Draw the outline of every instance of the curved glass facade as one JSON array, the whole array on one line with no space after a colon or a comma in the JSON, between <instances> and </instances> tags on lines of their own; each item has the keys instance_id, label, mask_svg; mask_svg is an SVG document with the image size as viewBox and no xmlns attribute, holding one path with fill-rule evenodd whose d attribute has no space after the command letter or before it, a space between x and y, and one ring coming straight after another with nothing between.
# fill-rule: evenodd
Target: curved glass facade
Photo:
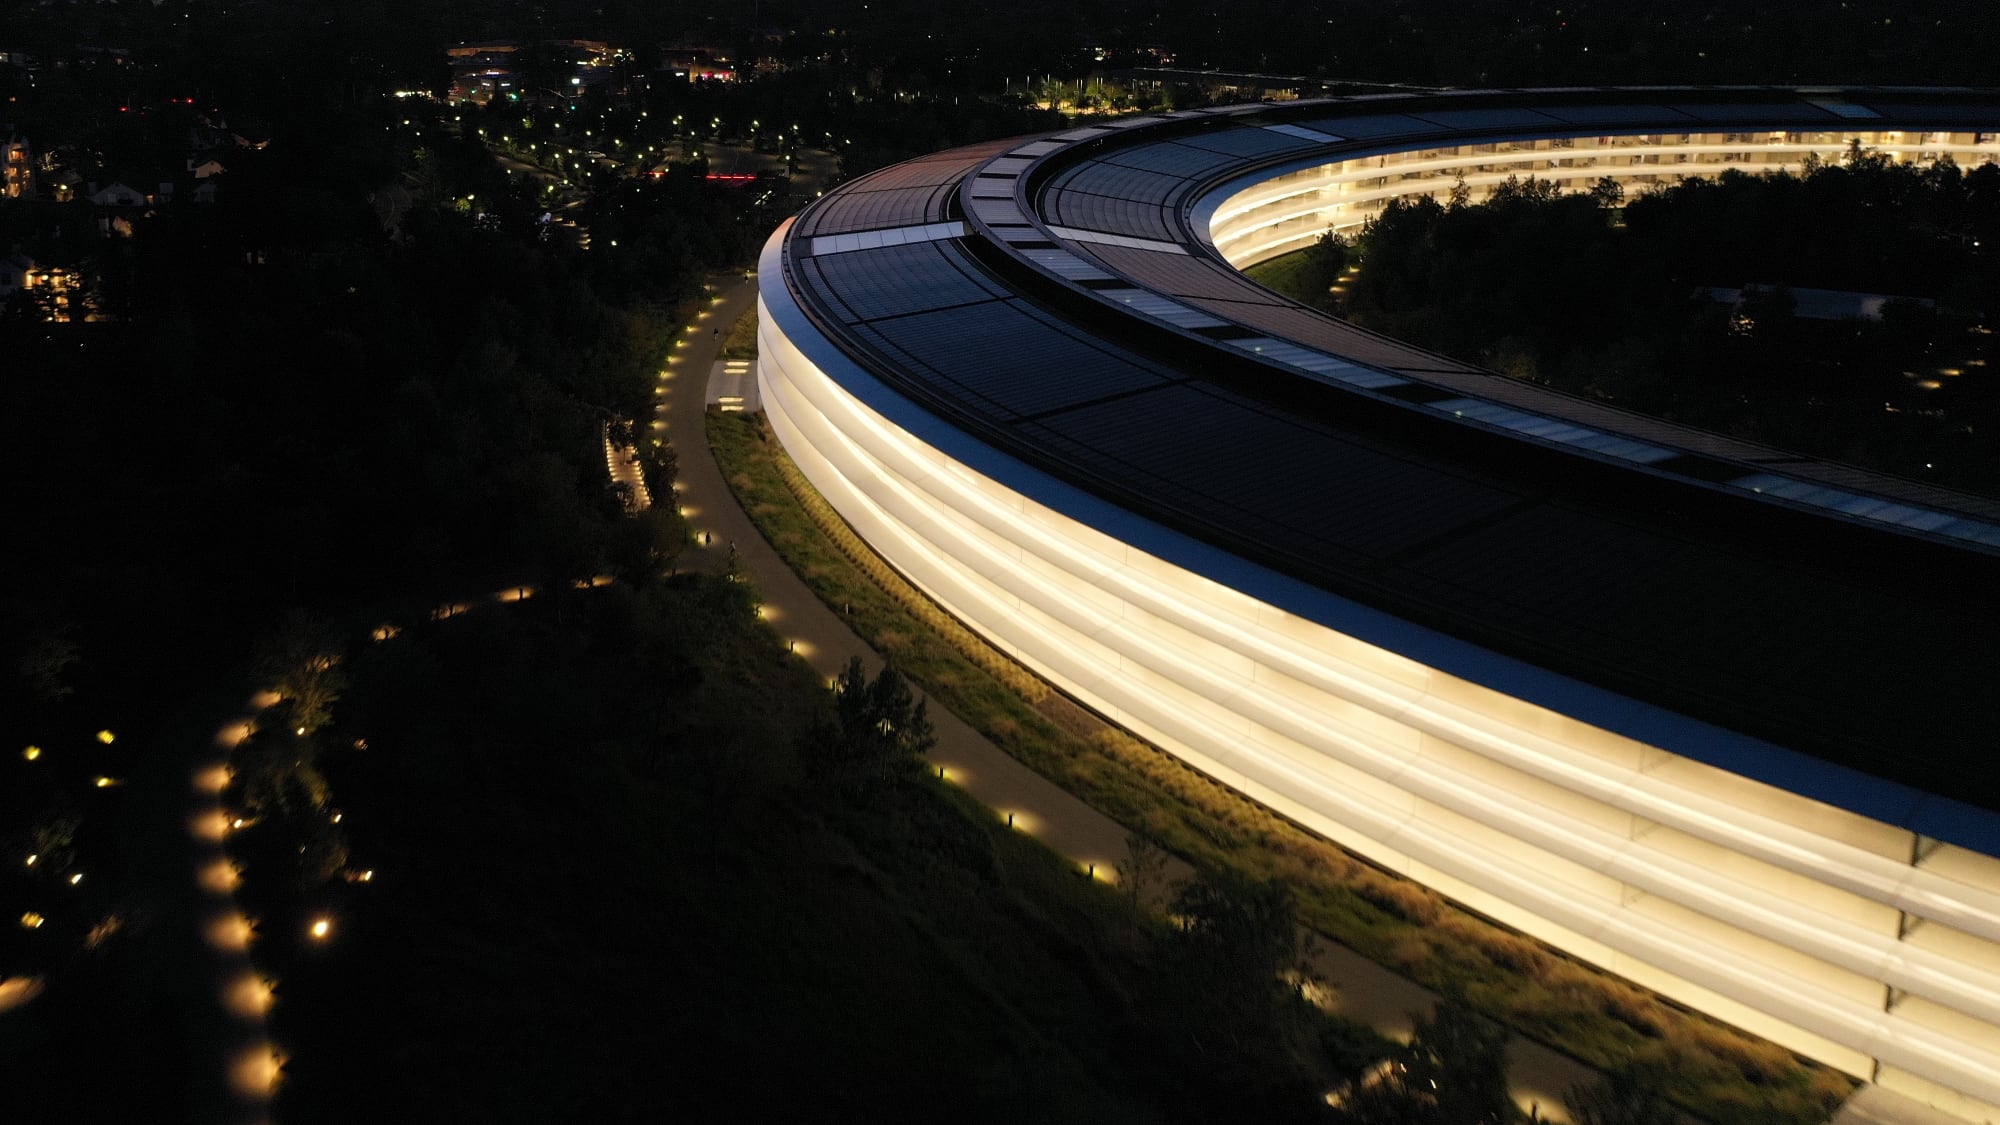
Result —
<instances>
[{"instance_id":1,"label":"curved glass facade","mask_svg":"<svg viewBox=\"0 0 2000 1125\"><path fill-rule=\"evenodd\" d=\"M1642 697L1608 691L1230 550L1228 539L1149 515L1015 438L961 412L952 399L931 400L921 380L951 379L954 356L992 348L985 325L958 315L931 352L878 326L925 311L1004 303L1025 289L1043 300L1003 321L1026 357L1066 355L1032 336L1046 323L1114 344L1131 333L1092 314L1050 314L1054 301L991 260L995 248L1101 303L1108 292L1131 311L1235 347L1246 336L1228 318L1190 319L1188 293L1138 285L1118 254L1199 257L1204 239L1233 261L1251 261L1299 221L1314 228L1393 189L1421 192L1511 173L1642 176L1845 148L1849 132L1637 133L1607 138L1426 139L1424 146L1365 154L1271 153L1266 120L1199 135L1225 159L1203 162L1166 216L1166 242L1148 236L1154 212L1063 213L1057 184L1153 190L1134 160L1107 166L1148 130L1143 120L903 167L923 190L851 184L875 224L836 226L837 208L820 207L773 235L761 263L760 389L771 427L809 480L885 559L971 628L1090 707L1326 837L1563 950L1808 1056L1976 1120L2000 1115L2000 860L1984 845L2000 819L1982 809L1952 808L1953 844L1856 800L1825 799L1866 780ZM1908 152L1954 151L1965 164L1994 149L1990 133L1923 133ZM1082 358L1069 361L1103 385L1088 402L1147 394L1145 363L1090 375ZM1359 360L1324 377L1380 389L1396 369ZM1100 184L1060 157L1078 145L1110 172ZM1330 130L1300 127L1325 149L1341 139ZM890 191L910 191L907 208L882 208ZM958 183L957 203L938 201L937 183Z\"/></svg>"}]
</instances>

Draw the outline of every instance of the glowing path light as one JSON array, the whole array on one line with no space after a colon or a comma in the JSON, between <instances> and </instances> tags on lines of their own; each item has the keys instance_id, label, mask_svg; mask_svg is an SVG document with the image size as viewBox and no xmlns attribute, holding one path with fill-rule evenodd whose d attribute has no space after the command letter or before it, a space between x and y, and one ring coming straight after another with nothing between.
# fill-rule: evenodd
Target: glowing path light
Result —
<instances>
[{"instance_id":1,"label":"glowing path light","mask_svg":"<svg viewBox=\"0 0 2000 1125\"><path fill-rule=\"evenodd\" d=\"M237 1100L235 1120L258 1123L267 1119L272 1092L280 1077L283 1059L266 1039L265 1019L273 1001L271 986L252 967L247 955L253 935L252 923L236 906L232 896L241 876L222 846L228 833L245 822L230 816L220 803L231 778L225 753L252 735L259 715L279 701L276 692L260 692L251 699L243 715L222 725L213 740L214 757L197 765L190 775L190 795L194 804L185 824L194 845L194 878L207 905L200 933L215 958L215 1002L250 1042L219 1058L225 1085Z\"/></svg>"}]
</instances>

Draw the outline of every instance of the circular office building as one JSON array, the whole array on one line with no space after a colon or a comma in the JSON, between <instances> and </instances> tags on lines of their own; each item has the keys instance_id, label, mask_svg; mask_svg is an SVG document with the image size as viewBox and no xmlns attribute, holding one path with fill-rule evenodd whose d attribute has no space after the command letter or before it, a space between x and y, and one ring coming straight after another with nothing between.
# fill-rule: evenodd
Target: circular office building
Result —
<instances>
[{"instance_id":1,"label":"circular office building","mask_svg":"<svg viewBox=\"0 0 2000 1125\"><path fill-rule=\"evenodd\" d=\"M1331 840L1558 948L1824 1063L1977 1121L2000 1112L2000 503L1695 430L1549 391L1355 328L1249 282L1239 268L1362 223L1395 197L1465 190L1475 200L1511 176L1631 185L1837 159L1856 141L1900 161L1949 154L1964 167L2000 158L2000 94L1977 91L1657 88L1407 94L1183 111L941 153L863 176L821 199L772 237L761 259L760 397L772 428L811 483L887 561L968 626L1090 708Z\"/></svg>"}]
</instances>

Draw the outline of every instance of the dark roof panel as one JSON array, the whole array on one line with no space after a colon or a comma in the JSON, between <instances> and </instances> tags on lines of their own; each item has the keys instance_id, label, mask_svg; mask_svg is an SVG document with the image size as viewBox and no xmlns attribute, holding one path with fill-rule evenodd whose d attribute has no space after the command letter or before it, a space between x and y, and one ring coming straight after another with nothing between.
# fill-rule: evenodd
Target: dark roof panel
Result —
<instances>
[{"instance_id":1,"label":"dark roof panel","mask_svg":"<svg viewBox=\"0 0 2000 1125\"><path fill-rule=\"evenodd\" d=\"M1296 121L1295 124L1344 138L1361 139L1430 135L1447 132L1447 127L1418 117L1384 112L1379 115L1330 117Z\"/></svg>"},{"instance_id":2,"label":"dark roof panel","mask_svg":"<svg viewBox=\"0 0 2000 1125\"><path fill-rule=\"evenodd\" d=\"M1455 131L1502 129L1546 129L1557 123L1556 119L1535 110L1516 107L1501 107L1481 109L1427 109L1416 115L1422 119Z\"/></svg>"},{"instance_id":3,"label":"dark roof panel","mask_svg":"<svg viewBox=\"0 0 2000 1125\"><path fill-rule=\"evenodd\" d=\"M813 236L900 226L918 225L946 218L947 205L955 189L953 183L832 196L833 204L824 208L816 208L799 222L798 233Z\"/></svg>"},{"instance_id":4,"label":"dark roof panel","mask_svg":"<svg viewBox=\"0 0 2000 1125\"><path fill-rule=\"evenodd\" d=\"M1107 154L1106 163L1132 168L1169 173L1183 180L1219 168L1236 164L1237 158L1229 154L1213 152L1177 143L1161 143Z\"/></svg>"},{"instance_id":5,"label":"dark roof panel","mask_svg":"<svg viewBox=\"0 0 2000 1125\"><path fill-rule=\"evenodd\" d=\"M925 312L877 322L856 329L857 334L921 370L956 396L968 396L1006 418L1036 414L1160 385L1170 378L1165 372L1068 330L1044 313L1018 300Z\"/></svg>"},{"instance_id":6,"label":"dark roof panel","mask_svg":"<svg viewBox=\"0 0 2000 1125\"><path fill-rule=\"evenodd\" d=\"M1107 163L1088 163L1056 176L1046 190L1051 196L1079 192L1123 200L1140 201L1157 204L1165 202L1188 187L1188 175L1171 175Z\"/></svg>"},{"instance_id":7,"label":"dark roof panel","mask_svg":"<svg viewBox=\"0 0 2000 1125\"><path fill-rule=\"evenodd\" d=\"M1065 191L1045 196L1048 218L1057 225L1160 241L1172 241L1175 233L1163 208L1157 204L1073 191Z\"/></svg>"},{"instance_id":8,"label":"dark roof panel","mask_svg":"<svg viewBox=\"0 0 2000 1125\"><path fill-rule=\"evenodd\" d=\"M819 256L805 260L799 267L817 275L817 279L856 322L996 299L1008 295L1007 290L970 267L970 263L944 243L930 242Z\"/></svg>"},{"instance_id":9,"label":"dark roof panel","mask_svg":"<svg viewBox=\"0 0 2000 1125\"><path fill-rule=\"evenodd\" d=\"M1721 104L1687 103L1675 104L1671 108L1686 114L1701 124L1726 124L1738 122L1765 124L1795 124L1823 120L1829 124L1842 120L1837 115L1817 105L1800 100L1780 103L1735 103Z\"/></svg>"},{"instance_id":10,"label":"dark roof panel","mask_svg":"<svg viewBox=\"0 0 2000 1125\"><path fill-rule=\"evenodd\" d=\"M1300 138L1256 127L1244 127L1196 133L1176 138L1177 143L1196 148L1242 157L1258 157L1313 148L1312 143Z\"/></svg>"}]
</instances>

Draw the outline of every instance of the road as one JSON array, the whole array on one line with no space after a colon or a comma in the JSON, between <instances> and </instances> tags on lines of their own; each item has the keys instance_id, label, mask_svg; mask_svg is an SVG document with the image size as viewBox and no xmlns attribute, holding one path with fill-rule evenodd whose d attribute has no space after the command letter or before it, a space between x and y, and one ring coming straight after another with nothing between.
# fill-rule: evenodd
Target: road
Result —
<instances>
[{"instance_id":1,"label":"road","mask_svg":"<svg viewBox=\"0 0 2000 1125\"><path fill-rule=\"evenodd\" d=\"M707 445L704 418L708 373L714 368L718 341L755 301L755 283L734 275L717 278L711 303L675 349L662 375L655 422L680 455L677 497L695 533L696 545L682 560L688 566L719 566L731 542L765 598L765 617L822 675L833 676L857 655L873 675L883 659L807 588L756 530L727 487ZM1018 762L946 709L932 708L939 741L930 757L973 796L1074 861L1107 877L1127 855L1125 828ZM1332 1009L1399 1039L1408 1039L1412 1012L1429 1011L1437 995L1335 943L1321 939L1313 968L1336 986ZM1522 1110L1535 1109L1542 1120L1563 1121L1562 1092L1600 1077L1594 1069L1549 1048L1515 1037L1510 1045L1510 1083ZM1185 878L1190 869L1175 859L1168 878Z\"/></svg>"}]
</instances>

